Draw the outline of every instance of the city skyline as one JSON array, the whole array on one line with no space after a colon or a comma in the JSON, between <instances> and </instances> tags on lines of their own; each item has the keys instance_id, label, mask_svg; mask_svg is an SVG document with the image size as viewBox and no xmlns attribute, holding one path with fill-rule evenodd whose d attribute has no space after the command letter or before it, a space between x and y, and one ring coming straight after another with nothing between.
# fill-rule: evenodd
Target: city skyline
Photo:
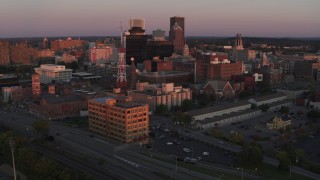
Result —
<instances>
[{"instance_id":1,"label":"city skyline","mask_svg":"<svg viewBox=\"0 0 320 180\"><path fill-rule=\"evenodd\" d=\"M162 29L166 31L166 36L169 36L169 27L170 17L175 16L180 16L185 17L186 31L186 36L233 36L240 32L243 36L276 37L320 37L320 23L317 18L320 14L317 10L320 4L318 0L308 0L304 1L294 0L290 0L259 2L252 0L242 0L241 2L234 0L221 1L204 0L200 3L196 2L186 2L181 0L177 0L173 2L166 0L155 2L151 2L144 0L137 0L133 2L124 2L112 0L108 1L97 0L91 1L78 0L78 1L71 0L67 2L61 0L49 1L30 0L27 2L22 2L15 0L1 0L0 15L0 38L22 37L65 36L120 36L120 22L122 22L123 30L128 29L128 20L131 18L144 18L146 22L146 31L149 35L153 30Z\"/></svg>"}]
</instances>

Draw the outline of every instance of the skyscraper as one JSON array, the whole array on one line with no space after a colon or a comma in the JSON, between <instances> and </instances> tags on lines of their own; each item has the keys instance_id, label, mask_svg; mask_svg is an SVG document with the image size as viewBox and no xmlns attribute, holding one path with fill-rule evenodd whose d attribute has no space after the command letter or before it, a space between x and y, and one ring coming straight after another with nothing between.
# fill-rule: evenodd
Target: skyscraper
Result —
<instances>
[{"instance_id":1,"label":"skyscraper","mask_svg":"<svg viewBox=\"0 0 320 180\"><path fill-rule=\"evenodd\" d=\"M130 19L129 22L129 29L132 29L134 27L140 27L145 30L145 20L143 19Z\"/></svg>"},{"instance_id":2,"label":"skyscraper","mask_svg":"<svg viewBox=\"0 0 320 180\"><path fill-rule=\"evenodd\" d=\"M174 16L175 17L171 17L170 20L170 30L172 26L173 27L176 23L182 28L183 32L183 36L185 36L184 31L185 33L185 28L184 21L185 21L184 17ZM172 40L170 37L170 36L169 34L169 39Z\"/></svg>"},{"instance_id":3,"label":"skyscraper","mask_svg":"<svg viewBox=\"0 0 320 180\"><path fill-rule=\"evenodd\" d=\"M184 48L185 42L185 38L184 33L185 35L184 17L179 17L175 16L170 18L170 27L169 36L169 40L173 42L174 47L174 51L176 54L183 55Z\"/></svg>"}]
</instances>

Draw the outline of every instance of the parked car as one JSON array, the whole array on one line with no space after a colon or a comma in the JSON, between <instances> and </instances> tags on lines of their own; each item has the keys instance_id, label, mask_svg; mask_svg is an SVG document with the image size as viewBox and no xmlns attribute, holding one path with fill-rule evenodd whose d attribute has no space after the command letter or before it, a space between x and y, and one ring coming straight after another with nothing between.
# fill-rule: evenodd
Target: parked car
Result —
<instances>
[{"instance_id":1,"label":"parked car","mask_svg":"<svg viewBox=\"0 0 320 180\"><path fill-rule=\"evenodd\" d=\"M210 156L210 153L208 152L203 152L202 155L205 156Z\"/></svg>"},{"instance_id":2,"label":"parked car","mask_svg":"<svg viewBox=\"0 0 320 180\"><path fill-rule=\"evenodd\" d=\"M167 146L172 145L173 145L173 142L167 142L166 145L169 145Z\"/></svg>"},{"instance_id":3,"label":"parked car","mask_svg":"<svg viewBox=\"0 0 320 180\"><path fill-rule=\"evenodd\" d=\"M191 152L193 151L187 148L183 148L183 151L187 153Z\"/></svg>"}]
</instances>

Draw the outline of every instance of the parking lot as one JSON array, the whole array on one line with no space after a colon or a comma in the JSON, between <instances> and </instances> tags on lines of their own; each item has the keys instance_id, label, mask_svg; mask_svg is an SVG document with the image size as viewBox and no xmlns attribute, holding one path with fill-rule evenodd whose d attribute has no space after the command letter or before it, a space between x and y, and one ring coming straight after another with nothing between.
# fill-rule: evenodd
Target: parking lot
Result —
<instances>
[{"instance_id":1,"label":"parking lot","mask_svg":"<svg viewBox=\"0 0 320 180\"><path fill-rule=\"evenodd\" d=\"M151 138L151 142L150 147L151 145L153 151L163 152L169 155L176 155L179 159L183 159L187 157L196 159L201 161L213 163L222 165L227 166L232 166L236 160L233 155L220 149L198 142L186 137L177 135L172 129L164 128L166 127L159 126L153 129L153 125L150 129L154 134L154 138Z\"/></svg>"}]
</instances>

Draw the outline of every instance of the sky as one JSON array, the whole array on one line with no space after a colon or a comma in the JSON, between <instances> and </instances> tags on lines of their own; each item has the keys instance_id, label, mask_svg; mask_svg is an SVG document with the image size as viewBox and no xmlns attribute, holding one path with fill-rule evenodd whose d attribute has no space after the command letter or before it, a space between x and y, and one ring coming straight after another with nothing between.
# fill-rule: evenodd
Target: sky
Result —
<instances>
[{"instance_id":1,"label":"sky","mask_svg":"<svg viewBox=\"0 0 320 180\"><path fill-rule=\"evenodd\" d=\"M181 16L185 17L185 34L188 36L215 36L219 37L230 36L240 33L244 36L275 37L320 37L320 0L0 0L0 38L17 37L34 37L71 36L75 37L80 36L117 36L121 33L120 22L122 22L123 30L128 29L128 20L131 18L144 18L146 23L146 31L149 35L153 30L160 29L165 30L168 36L170 16Z\"/></svg>"}]
</instances>

